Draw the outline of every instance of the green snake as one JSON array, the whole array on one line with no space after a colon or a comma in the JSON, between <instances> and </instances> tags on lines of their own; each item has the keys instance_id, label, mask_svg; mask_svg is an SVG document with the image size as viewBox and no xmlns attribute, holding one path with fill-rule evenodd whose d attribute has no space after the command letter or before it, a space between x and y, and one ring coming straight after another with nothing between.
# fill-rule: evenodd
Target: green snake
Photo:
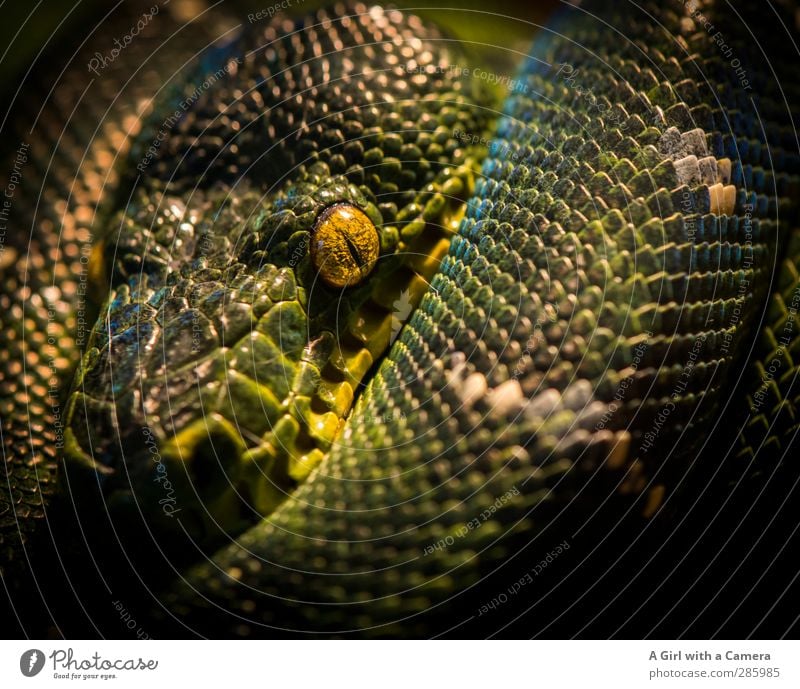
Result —
<instances>
[{"instance_id":1,"label":"green snake","mask_svg":"<svg viewBox=\"0 0 800 689\"><path fill-rule=\"evenodd\" d=\"M13 606L24 633L83 629L112 636L129 632L115 611L131 609L147 633L254 636L300 633L415 636L496 632L535 604L543 569L566 582L592 542L626 522L646 541L659 538L643 524L661 515L671 525L707 483L719 498L741 480L753 489L797 480L784 458L796 431L800 248L797 243L798 154L788 107L796 90L774 45L763 53L769 25L786 32L778 7L759 11L709 2L589 2L560 8L546 27L529 27L534 44L514 75L469 63L457 41L409 12L356 5L250 21L211 10L186 26L164 8L146 22L128 13L107 31L145 24L117 56L88 56L46 96L34 120L19 119L21 149L10 152L2 257L0 385L5 476L0 487L0 562L12 605L24 592L50 601L37 623ZM551 584L550 604L569 611L579 596ZM65 596L79 602L78 624L58 615Z\"/></svg>"}]
</instances>

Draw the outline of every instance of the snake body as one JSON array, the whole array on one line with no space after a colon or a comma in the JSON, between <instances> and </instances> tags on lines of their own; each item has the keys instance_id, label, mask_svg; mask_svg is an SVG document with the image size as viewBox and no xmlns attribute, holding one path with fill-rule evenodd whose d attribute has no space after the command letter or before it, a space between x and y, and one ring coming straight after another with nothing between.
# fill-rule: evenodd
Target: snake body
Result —
<instances>
[{"instance_id":1,"label":"snake body","mask_svg":"<svg viewBox=\"0 0 800 689\"><path fill-rule=\"evenodd\" d=\"M717 492L744 475L752 486L795 475L780 462L795 434L795 344L797 146L779 76L747 33L748 13L721 3L593 3L563 9L537 36L501 105L484 85L465 81L460 49L411 14L357 5L246 27L192 56L212 28L199 21L182 43L190 79L168 80L150 102L158 69L123 91L130 104L112 103L116 133L81 146L114 171L107 190L90 195L95 168L80 159L74 194L31 171L28 186L42 190L46 205L15 213L34 241L15 250L26 261L4 261L3 445L8 480L2 489L4 559L15 572L26 572L36 531L46 554L54 541L71 588L105 599L121 589L151 616L155 633L254 636L296 633L407 635L481 632L511 623L534 602L518 594L536 564L558 554L565 569L606 527L675 513L700 491L694 474L711 466ZM375 228L381 255L357 285L337 289L321 280L309 250L325 211L356 207ZM86 341L76 344L83 278L105 299ZM723 415L740 429L725 467L713 466ZM69 392L43 404L54 371L76 370ZM68 168L69 153L56 146L55 164ZM46 143L32 153L47 171ZM567 586L550 598L562 607ZM36 517L58 513L60 526Z\"/></svg>"}]
</instances>

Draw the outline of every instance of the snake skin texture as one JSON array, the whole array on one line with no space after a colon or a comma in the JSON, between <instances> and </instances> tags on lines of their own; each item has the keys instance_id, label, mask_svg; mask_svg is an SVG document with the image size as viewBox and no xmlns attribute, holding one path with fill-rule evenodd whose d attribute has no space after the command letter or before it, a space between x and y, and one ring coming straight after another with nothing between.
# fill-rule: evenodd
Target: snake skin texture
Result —
<instances>
[{"instance_id":1,"label":"snake skin texture","mask_svg":"<svg viewBox=\"0 0 800 689\"><path fill-rule=\"evenodd\" d=\"M2 420L5 479L0 487L0 566L18 557L31 531L44 517L43 505L54 493L56 460L63 445L65 414L62 390L79 359L97 310L92 306L89 261L97 229L112 206L119 179L119 161L123 156L166 72L158 66L159 33L152 26L141 33L141 41L132 45L129 55L138 70L120 62L110 64L102 81L83 71L61 81L57 71L46 70L40 86L24 89L19 108L34 114L4 130L11 153L5 177L6 199L1 268L4 287L2 299ZM174 42L176 60L189 61L211 35L200 26ZM162 28L174 31L181 25L165 13ZM130 27L125 17L108 25L110 30Z\"/></svg>"},{"instance_id":2,"label":"snake skin texture","mask_svg":"<svg viewBox=\"0 0 800 689\"><path fill-rule=\"evenodd\" d=\"M766 485L794 486L797 471L787 460L797 429L800 257L796 230L800 164L789 108L797 94L776 47L768 60L760 42L781 18L721 2L598 2L562 7L538 34L500 104L486 85L464 77L467 57L447 35L405 11L353 5L239 26L216 15L191 23L169 64L146 67L164 26L132 45L125 64L145 65L119 98L114 66L91 86L105 90L73 115L77 123L108 121L101 136L74 126L55 144L46 117L66 121L86 82L61 86L34 137L22 173L27 194L12 209L20 231L4 245L0 387L6 477L0 489L0 542L6 587L31 578L57 550L60 569L42 581L81 600L79 613L65 605L48 611L50 627L115 634L111 600L123 596L155 634L254 637L292 635L421 636L486 633L513 624L534 602L531 572L545 562L554 579L615 531L618 544L654 521L653 535L680 525L709 485L720 499L741 484L758 496ZM338 290L321 282L308 255L318 217L335 204L359 207L376 228L381 256L359 285ZM556 609L569 607L596 583L565 576L561 592L548 598ZM720 465L716 453L725 445L733 459Z\"/></svg>"}]
</instances>

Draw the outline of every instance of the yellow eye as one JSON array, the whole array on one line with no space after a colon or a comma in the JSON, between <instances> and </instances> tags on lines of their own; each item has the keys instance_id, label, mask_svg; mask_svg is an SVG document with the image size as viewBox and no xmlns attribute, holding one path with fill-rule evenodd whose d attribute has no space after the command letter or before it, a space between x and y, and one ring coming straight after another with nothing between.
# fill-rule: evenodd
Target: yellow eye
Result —
<instances>
[{"instance_id":1,"label":"yellow eye","mask_svg":"<svg viewBox=\"0 0 800 689\"><path fill-rule=\"evenodd\" d=\"M331 287L342 288L359 284L372 270L379 255L379 239L377 229L365 213L351 204L341 203L326 208L319 216L313 233L310 250L311 260L322 279Z\"/></svg>"}]
</instances>

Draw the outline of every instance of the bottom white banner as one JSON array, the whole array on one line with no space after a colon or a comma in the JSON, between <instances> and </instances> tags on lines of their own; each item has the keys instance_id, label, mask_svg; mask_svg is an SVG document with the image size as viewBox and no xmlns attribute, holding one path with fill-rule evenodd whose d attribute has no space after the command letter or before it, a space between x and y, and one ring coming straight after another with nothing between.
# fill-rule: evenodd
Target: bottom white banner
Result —
<instances>
[{"instance_id":1,"label":"bottom white banner","mask_svg":"<svg viewBox=\"0 0 800 689\"><path fill-rule=\"evenodd\" d=\"M63 642L41 641L7 641L0 644L0 686L7 687L109 683L115 686L174 686L190 680L193 687L228 687L293 685L329 689L406 689L410 686L487 689L500 683L526 687L550 686L633 687L658 685L800 687L800 643L789 641L746 642L738 641L440 641L93 641Z\"/></svg>"}]
</instances>

